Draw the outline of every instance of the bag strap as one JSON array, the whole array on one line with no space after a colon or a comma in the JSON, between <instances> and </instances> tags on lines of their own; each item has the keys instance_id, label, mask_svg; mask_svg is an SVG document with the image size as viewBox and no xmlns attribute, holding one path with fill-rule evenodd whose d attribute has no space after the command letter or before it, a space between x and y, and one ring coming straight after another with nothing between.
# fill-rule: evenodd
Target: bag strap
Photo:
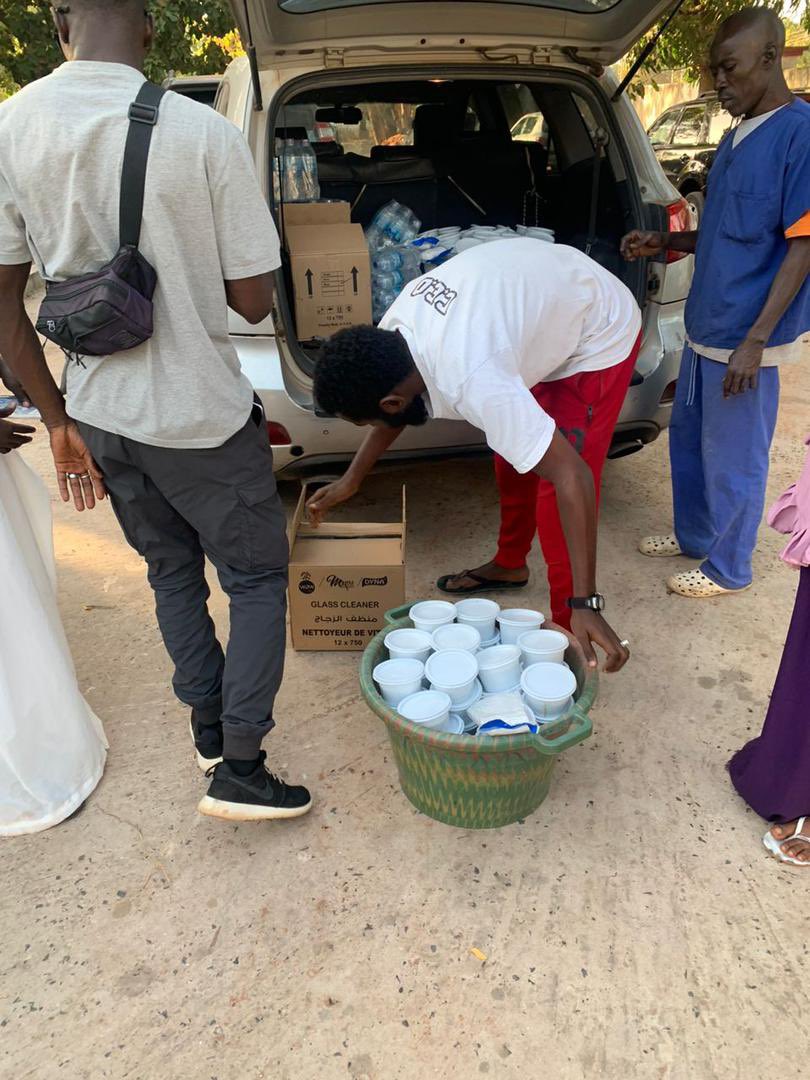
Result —
<instances>
[{"instance_id":1,"label":"bag strap","mask_svg":"<svg viewBox=\"0 0 810 1080\"><path fill-rule=\"evenodd\" d=\"M121 246L138 247L140 236L147 165L153 129L157 122L160 102L166 90L146 80L142 86L136 98L129 107L129 128L124 152L120 190L119 213L119 240Z\"/></svg>"}]
</instances>

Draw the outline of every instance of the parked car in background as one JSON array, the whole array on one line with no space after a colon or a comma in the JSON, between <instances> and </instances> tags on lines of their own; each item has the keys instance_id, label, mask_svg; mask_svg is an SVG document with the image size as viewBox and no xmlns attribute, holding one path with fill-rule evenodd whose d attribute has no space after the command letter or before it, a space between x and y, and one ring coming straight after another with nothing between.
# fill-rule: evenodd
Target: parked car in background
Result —
<instances>
[{"instance_id":1,"label":"parked car in background","mask_svg":"<svg viewBox=\"0 0 810 1080\"><path fill-rule=\"evenodd\" d=\"M657 118L648 130L648 135L665 174L692 207L698 222L703 210L707 177L721 139L736 122L720 105L714 92L707 92L696 99L681 103L668 109ZM810 90L798 90L796 95L810 102Z\"/></svg>"},{"instance_id":2,"label":"parked car in background","mask_svg":"<svg viewBox=\"0 0 810 1080\"><path fill-rule=\"evenodd\" d=\"M690 204L698 221L703 211L706 181L720 140L736 121L721 107L715 92L710 92L697 99L682 103L667 110L657 118L648 131L653 148L666 176Z\"/></svg>"},{"instance_id":3,"label":"parked car in background","mask_svg":"<svg viewBox=\"0 0 810 1080\"><path fill-rule=\"evenodd\" d=\"M174 91L208 106L214 107L217 94L222 80L220 75L194 76L170 76L162 82L163 87Z\"/></svg>"},{"instance_id":4,"label":"parked car in background","mask_svg":"<svg viewBox=\"0 0 810 1080\"><path fill-rule=\"evenodd\" d=\"M558 242L583 249L631 288L643 313L643 343L614 439L613 456L630 453L653 441L668 424L684 337L683 311L692 276L693 258L673 251L660 260L623 261L618 250L621 237L632 228L682 230L689 227L689 208L665 177L627 94L616 97L617 79L609 67L661 17L671 0L624 0L595 4L581 0L531 0L460 4L451 0L396 4L396 19L387 0L230 0L248 55L234 60L225 71L216 109L242 129L279 226L284 224L283 185L273 183L282 139L308 143L315 154L321 199L348 203L352 221L366 228L377 210L394 198L411 209L425 229L446 226L539 224L553 230ZM243 369L263 401L278 474L329 470L352 457L364 435L364 430L321 411L312 396L312 376L320 343L300 332L296 323L291 259L286 251L276 278L274 311L263 323L252 327L231 313L231 332ZM404 432L388 461L483 451L482 433L459 421L438 420ZM528 119L541 137L523 135L521 121Z\"/></svg>"},{"instance_id":5,"label":"parked car in background","mask_svg":"<svg viewBox=\"0 0 810 1080\"><path fill-rule=\"evenodd\" d=\"M511 136L514 141L519 141L543 143L547 142L547 127L543 113L528 113L519 119L511 128Z\"/></svg>"}]
</instances>

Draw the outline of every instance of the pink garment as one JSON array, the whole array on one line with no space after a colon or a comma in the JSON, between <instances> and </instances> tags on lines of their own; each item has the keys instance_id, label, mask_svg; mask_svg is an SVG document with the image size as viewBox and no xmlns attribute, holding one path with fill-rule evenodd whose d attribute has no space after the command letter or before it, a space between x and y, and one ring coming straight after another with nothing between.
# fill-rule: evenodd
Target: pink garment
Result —
<instances>
[{"instance_id":1,"label":"pink garment","mask_svg":"<svg viewBox=\"0 0 810 1080\"><path fill-rule=\"evenodd\" d=\"M781 553L781 558L790 565L797 567L810 567L810 449L806 459L804 469L798 481L784 492L771 508L767 518L769 524L779 532L790 535L790 541ZM810 448L810 436L805 442Z\"/></svg>"}]
</instances>

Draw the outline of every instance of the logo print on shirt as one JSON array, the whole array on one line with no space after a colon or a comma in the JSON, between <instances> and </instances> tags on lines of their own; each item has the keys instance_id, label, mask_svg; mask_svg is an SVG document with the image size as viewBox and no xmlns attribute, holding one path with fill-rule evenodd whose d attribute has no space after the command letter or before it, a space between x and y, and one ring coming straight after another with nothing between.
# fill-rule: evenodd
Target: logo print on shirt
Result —
<instances>
[{"instance_id":1,"label":"logo print on shirt","mask_svg":"<svg viewBox=\"0 0 810 1080\"><path fill-rule=\"evenodd\" d=\"M432 277L422 277L417 282L411 292L411 296L422 296L426 303L432 306L439 315L446 316L451 305L458 295L457 291L450 289L440 280Z\"/></svg>"}]
</instances>

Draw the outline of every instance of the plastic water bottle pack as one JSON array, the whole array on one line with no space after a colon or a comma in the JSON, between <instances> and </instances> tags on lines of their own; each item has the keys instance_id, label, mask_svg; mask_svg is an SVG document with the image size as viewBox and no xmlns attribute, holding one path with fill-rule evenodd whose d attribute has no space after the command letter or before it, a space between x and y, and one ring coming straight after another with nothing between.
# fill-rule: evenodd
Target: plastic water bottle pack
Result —
<instances>
[{"instance_id":1,"label":"plastic water bottle pack","mask_svg":"<svg viewBox=\"0 0 810 1080\"><path fill-rule=\"evenodd\" d=\"M276 140L274 167L274 194L276 202L314 202L320 199L320 189L318 178L317 158L308 140L288 140Z\"/></svg>"},{"instance_id":2,"label":"plastic water bottle pack","mask_svg":"<svg viewBox=\"0 0 810 1080\"><path fill-rule=\"evenodd\" d=\"M403 244L415 238L419 231L421 223L412 210L394 199L378 210L366 231L366 235L371 251L386 246Z\"/></svg>"},{"instance_id":3,"label":"plastic water bottle pack","mask_svg":"<svg viewBox=\"0 0 810 1080\"><path fill-rule=\"evenodd\" d=\"M407 283L422 273L420 252L411 246L411 241L416 237L421 223L412 210L393 200L378 211L366 232L372 263L372 313L375 324L379 321Z\"/></svg>"}]
</instances>

